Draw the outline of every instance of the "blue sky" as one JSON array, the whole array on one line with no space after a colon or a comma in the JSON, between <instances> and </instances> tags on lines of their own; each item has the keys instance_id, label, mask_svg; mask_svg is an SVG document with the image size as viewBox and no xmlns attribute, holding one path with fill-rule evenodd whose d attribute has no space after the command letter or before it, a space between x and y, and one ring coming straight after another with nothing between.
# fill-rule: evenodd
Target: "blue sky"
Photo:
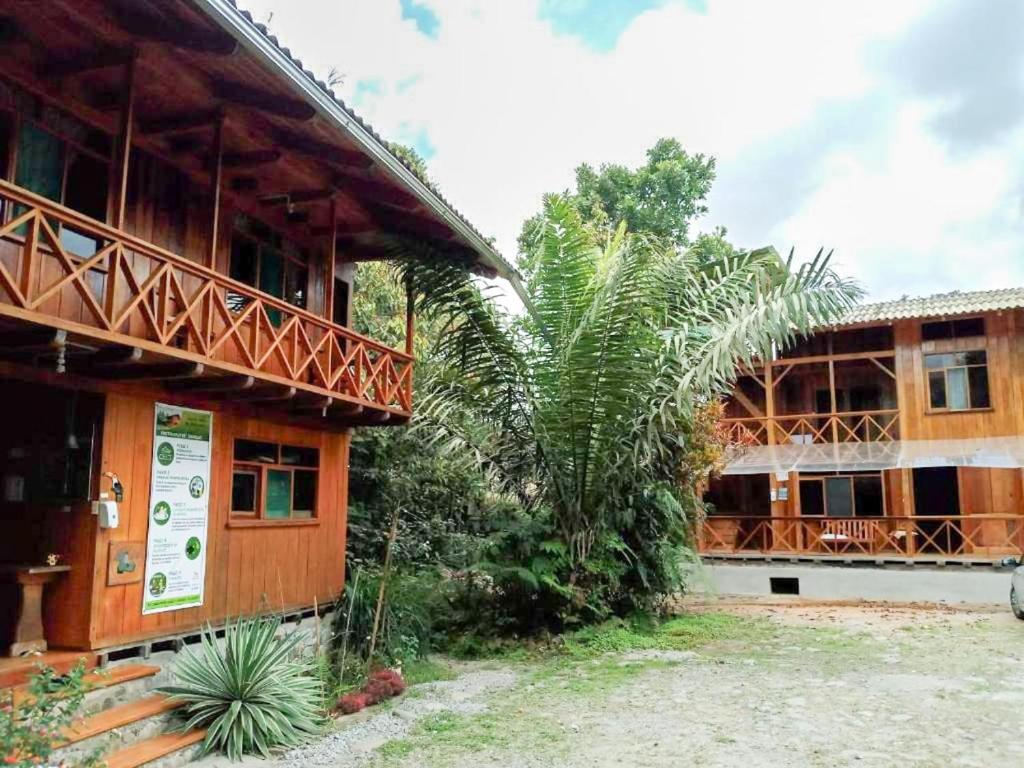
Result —
<instances>
[{"instance_id":1,"label":"blue sky","mask_svg":"<svg viewBox=\"0 0 1024 768\"><path fill-rule=\"evenodd\" d=\"M647 148L663 135L678 138L687 150L715 156L719 173L698 231L726 225L734 242L746 248L767 245L810 258L821 246L835 251L838 267L862 281L874 298L1024 284L1024 4L1018 0L778 0L302 0L239 0L262 21L273 12L271 28L305 63L322 76L332 67L345 75L340 94L385 137L415 146L429 161L431 175L453 203L511 259L520 222L537 210L543 194L570 186L579 162L640 164Z\"/></svg>"}]
</instances>

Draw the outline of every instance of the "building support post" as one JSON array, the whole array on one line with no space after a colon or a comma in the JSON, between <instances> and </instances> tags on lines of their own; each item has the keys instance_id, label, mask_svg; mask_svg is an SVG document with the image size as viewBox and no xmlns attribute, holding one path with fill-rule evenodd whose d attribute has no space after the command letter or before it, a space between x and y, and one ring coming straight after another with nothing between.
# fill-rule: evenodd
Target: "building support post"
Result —
<instances>
[{"instance_id":1,"label":"building support post","mask_svg":"<svg viewBox=\"0 0 1024 768\"><path fill-rule=\"evenodd\" d=\"M411 278L407 278L406 285L406 327L405 352L412 357L414 353L415 329L415 291L412 283Z\"/></svg>"},{"instance_id":2,"label":"building support post","mask_svg":"<svg viewBox=\"0 0 1024 768\"><path fill-rule=\"evenodd\" d=\"M115 161L111 169L111 186L112 192L109 219L117 229L123 229L125 221L127 192L131 146L134 120L134 100L136 62L139 52L134 49L125 64L124 86L121 95L119 125L119 131L115 153Z\"/></svg>"},{"instance_id":3,"label":"building support post","mask_svg":"<svg viewBox=\"0 0 1024 768\"><path fill-rule=\"evenodd\" d=\"M212 205L209 248L205 265L212 269L216 269L216 257L218 250L220 205L223 170L223 140L225 117L221 112L217 117L214 123L214 131L212 151L210 159L212 195Z\"/></svg>"},{"instance_id":4,"label":"building support post","mask_svg":"<svg viewBox=\"0 0 1024 768\"><path fill-rule=\"evenodd\" d=\"M330 322L334 322L335 284L335 278L337 247L337 206L336 199L332 197L330 201L330 220L329 233L330 240L327 252L324 280L324 317Z\"/></svg>"}]
</instances>

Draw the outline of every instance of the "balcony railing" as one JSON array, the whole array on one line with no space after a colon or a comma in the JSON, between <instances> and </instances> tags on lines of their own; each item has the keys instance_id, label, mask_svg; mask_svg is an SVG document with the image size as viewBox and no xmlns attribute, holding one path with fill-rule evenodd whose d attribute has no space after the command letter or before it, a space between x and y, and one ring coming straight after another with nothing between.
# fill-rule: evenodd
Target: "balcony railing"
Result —
<instances>
[{"instance_id":1,"label":"balcony railing","mask_svg":"<svg viewBox=\"0 0 1024 768\"><path fill-rule=\"evenodd\" d=\"M262 381L290 386L339 401L407 414L411 411L413 358L134 236L98 222L1 180L0 198L7 221L0 229L0 316L51 326L107 344L122 344L206 365L222 373L252 375ZM95 254L76 257L62 243L60 235L65 229L96 243Z\"/></svg>"},{"instance_id":2,"label":"balcony railing","mask_svg":"<svg viewBox=\"0 0 1024 768\"><path fill-rule=\"evenodd\" d=\"M885 410L857 411L817 414L803 414L768 417L728 418L721 420L731 443L739 445L766 445L773 441L768 438L771 433L775 444L811 443L815 444L877 442L889 442L899 439L899 412L896 408Z\"/></svg>"},{"instance_id":3,"label":"balcony railing","mask_svg":"<svg viewBox=\"0 0 1024 768\"><path fill-rule=\"evenodd\" d=\"M1024 552L1024 516L979 514L962 516L922 516L863 518L845 518L781 516L764 517L750 516L710 516L701 523L698 538L699 551L704 554L763 554L867 556L887 556L907 558L932 556L947 557L983 557Z\"/></svg>"}]
</instances>

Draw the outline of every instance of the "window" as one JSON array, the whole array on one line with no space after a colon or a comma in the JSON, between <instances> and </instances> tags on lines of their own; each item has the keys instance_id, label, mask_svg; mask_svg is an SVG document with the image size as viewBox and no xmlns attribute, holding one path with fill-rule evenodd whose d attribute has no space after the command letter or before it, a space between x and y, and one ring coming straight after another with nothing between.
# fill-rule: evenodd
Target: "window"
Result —
<instances>
[{"instance_id":1,"label":"window","mask_svg":"<svg viewBox=\"0 0 1024 768\"><path fill-rule=\"evenodd\" d=\"M309 257L306 251L288 242L260 223L240 215L236 220L231 245L230 277L300 308L306 308L309 272L308 267ZM248 297L229 293L228 300L230 309L240 312L249 302ZM268 314L275 325L280 325L281 315L279 310L269 309Z\"/></svg>"},{"instance_id":2,"label":"window","mask_svg":"<svg viewBox=\"0 0 1024 768\"><path fill-rule=\"evenodd\" d=\"M868 473L817 477L806 477L800 479L800 502L801 516L858 517L876 517L884 515L884 492L882 486L882 477L880 473Z\"/></svg>"},{"instance_id":3,"label":"window","mask_svg":"<svg viewBox=\"0 0 1024 768\"><path fill-rule=\"evenodd\" d=\"M985 337L985 325L984 318L968 318L949 321L924 322L921 327L923 341L930 341L977 337Z\"/></svg>"},{"instance_id":4,"label":"window","mask_svg":"<svg viewBox=\"0 0 1024 768\"><path fill-rule=\"evenodd\" d=\"M348 282L339 278L334 278L334 294L333 315L332 320L336 325L347 326L349 323L349 296L350 286Z\"/></svg>"},{"instance_id":5,"label":"window","mask_svg":"<svg viewBox=\"0 0 1024 768\"><path fill-rule=\"evenodd\" d=\"M924 362L928 380L930 411L958 411L987 408L991 406L987 370L987 353L982 350L977 351L924 355Z\"/></svg>"},{"instance_id":6,"label":"window","mask_svg":"<svg viewBox=\"0 0 1024 768\"><path fill-rule=\"evenodd\" d=\"M14 180L15 184L99 221L106 221L109 180L109 141L94 135L98 133L45 109L47 129L27 120L22 120L17 141ZM96 239L62 225L59 232L61 244L72 254L83 257L93 256L102 245ZM78 136L79 141L68 140L48 128L52 123L69 134Z\"/></svg>"},{"instance_id":7,"label":"window","mask_svg":"<svg viewBox=\"0 0 1024 768\"><path fill-rule=\"evenodd\" d=\"M234 462L231 499L231 516L236 519L280 521L312 519L316 517L316 506L319 464L319 449L309 447L285 445L262 441L239 439L234 443Z\"/></svg>"}]
</instances>

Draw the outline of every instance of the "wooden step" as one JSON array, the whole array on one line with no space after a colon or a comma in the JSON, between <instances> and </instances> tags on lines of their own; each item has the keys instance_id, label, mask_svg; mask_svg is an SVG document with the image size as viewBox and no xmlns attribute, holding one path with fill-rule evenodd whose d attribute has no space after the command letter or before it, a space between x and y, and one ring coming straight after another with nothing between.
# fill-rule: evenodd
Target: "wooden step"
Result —
<instances>
[{"instance_id":1,"label":"wooden step","mask_svg":"<svg viewBox=\"0 0 1024 768\"><path fill-rule=\"evenodd\" d=\"M107 732L131 723L172 711L182 706L183 702L173 700L168 697L158 694L114 707L87 718L65 731L63 740L59 746L66 746Z\"/></svg>"},{"instance_id":2,"label":"wooden step","mask_svg":"<svg viewBox=\"0 0 1024 768\"><path fill-rule=\"evenodd\" d=\"M109 755L105 759L105 768L136 768L177 751L199 743L205 738L206 733L205 728L191 731L165 734L131 745Z\"/></svg>"},{"instance_id":3,"label":"wooden step","mask_svg":"<svg viewBox=\"0 0 1024 768\"><path fill-rule=\"evenodd\" d=\"M50 651L40 655L12 658L0 658L0 689L23 686L37 673L40 665L52 668L59 674L65 674L75 667L79 662L85 662L87 668L91 669L96 666L97 658L94 653L79 651Z\"/></svg>"},{"instance_id":4,"label":"wooden step","mask_svg":"<svg viewBox=\"0 0 1024 768\"><path fill-rule=\"evenodd\" d=\"M161 671L159 666L127 664L103 670L94 671L85 675L83 679L90 691L104 688L155 675ZM15 706L22 704L29 698L29 686L27 684L14 687L13 692Z\"/></svg>"}]
</instances>

